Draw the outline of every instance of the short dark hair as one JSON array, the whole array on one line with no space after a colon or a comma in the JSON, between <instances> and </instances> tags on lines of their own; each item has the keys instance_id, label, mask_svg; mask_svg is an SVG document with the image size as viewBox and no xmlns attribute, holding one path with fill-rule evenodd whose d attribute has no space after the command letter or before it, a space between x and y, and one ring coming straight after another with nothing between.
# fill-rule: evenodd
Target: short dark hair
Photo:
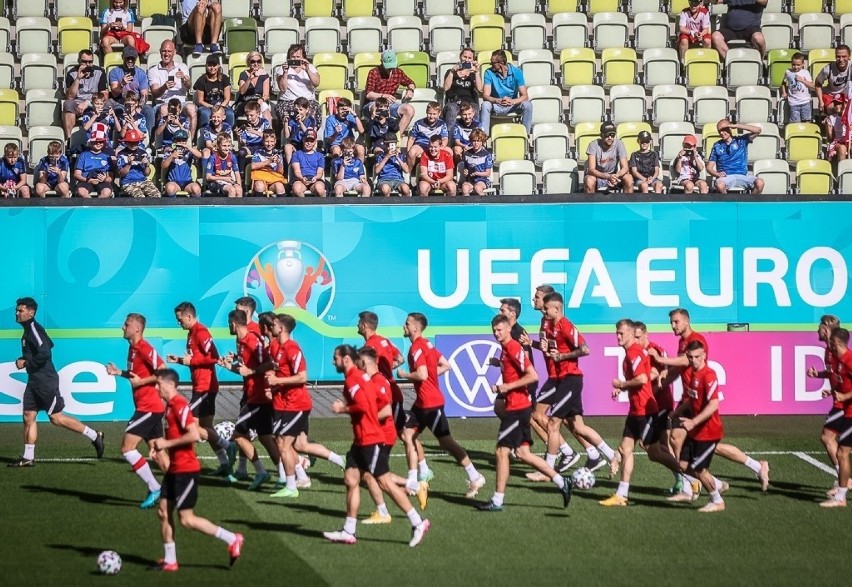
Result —
<instances>
[{"instance_id":1,"label":"short dark hair","mask_svg":"<svg viewBox=\"0 0 852 587\"><path fill-rule=\"evenodd\" d=\"M497 325L502 323L509 324L509 318L502 314L497 314L492 318L491 323L492 328L496 327Z\"/></svg>"},{"instance_id":2,"label":"short dark hair","mask_svg":"<svg viewBox=\"0 0 852 587\"><path fill-rule=\"evenodd\" d=\"M192 303L187 301L185 301L180 303L174 308L174 312L182 314L187 313L193 316L197 316L196 309Z\"/></svg>"},{"instance_id":3,"label":"short dark hair","mask_svg":"<svg viewBox=\"0 0 852 587\"><path fill-rule=\"evenodd\" d=\"M840 342L848 347L850 335L848 330L841 327L837 327L832 330L831 334L831 338Z\"/></svg>"},{"instance_id":4,"label":"short dark hair","mask_svg":"<svg viewBox=\"0 0 852 587\"><path fill-rule=\"evenodd\" d=\"M252 312L256 311L257 304L254 298L250 296L244 296L239 298L235 301L235 305L239 305L246 306L251 308Z\"/></svg>"},{"instance_id":5,"label":"short dark hair","mask_svg":"<svg viewBox=\"0 0 852 587\"><path fill-rule=\"evenodd\" d=\"M342 344L335 347L334 352L337 355L341 357L349 357L353 362L357 360L358 352L355 347L349 344Z\"/></svg>"},{"instance_id":6,"label":"short dark hair","mask_svg":"<svg viewBox=\"0 0 852 587\"><path fill-rule=\"evenodd\" d=\"M29 310L33 310L33 312L37 312L38 304L36 300L32 297L27 296L16 299L16 307L22 305Z\"/></svg>"},{"instance_id":7,"label":"short dark hair","mask_svg":"<svg viewBox=\"0 0 852 587\"><path fill-rule=\"evenodd\" d=\"M501 63L506 64L507 62L507 55L504 50L500 49L501 50L494 50L491 55L491 58L497 58Z\"/></svg>"},{"instance_id":8,"label":"short dark hair","mask_svg":"<svg viewBox=\"0 0 852 587\"><path fill-rule=\"evenodd\" d=\"M228 322L234 324L238 326L246 326L248 323L248 318L245 311L235 309L229 312L228 317Z\"/></svg>"},{"instance_id":9,"label":"short dark hair","mask_svg":"<svg viewBox=\"0 0 852 587\"><path fill-rule=\"evenodd\" d=\"M685 350L688 352L698 350L705 350L705 346L701 341L697 340L693 340L687 345Z\"/></svg>"},{"instance_id":10,"label":"short dark hair","mask_svg":"<svg viewBox=\"0 0 852 587\"><path fill-rule=\"evenodd\" d=\"M439 133L434 135L429 138L429 142L430 144L435 143L439 143L443 140Z\"/></svg>"},{"instance_id":11,"label":"short dark hair","mask_svg":"<svg viewBox=\"0 0 852 587\"><path fill-rule=\"evenodd\" d=\"M371 311L363 311L358 314L359 321L366 325L368 327L374 330L378 327L379 321L377 314Z\"/></svg>"},{"instance_id":12,"label":"short dark hair","mask_svg":"<svg viewBox=\"0 0 852 587\"><path fill-rule=\"evenodd\" d=\"M551 285L545 284L543 284L536 287L536 291L540 291L545 294L553 293L555 290Z\"/></svg>"},{"instance_id":13,"label":"short dark hair","mask_svg":"<svg viewBox=\"0 0 852 587\"><path fill-rule=\"evenodd\" d=\"M377 352L373 347L365 346L357 350L359 357L364 358L368 358L377 363L378 356Z\"/></svg>"},{"instance_id":14,"label":"short dark hair","mask_svg":"<svg viewBox=\"0 0 852 587\"><path fill-rule=\"evenodd\" d=\"M169 368L161 368L156 371L155 374L157 378L167 381L173 384L177 387L179 380L179 376L177 372L173 369Z\"/></svg>"},{"instance_id":15,"label":"short dark hair","mask_svg":"<svg viewBox=\"0 0 852 587\"><path fill-rule=\"evenodd\" d=\"M418 312L412 312L407 315L420 324L422 330L426 329L428 325L428 320L426 316L422 313Z\"/></svg>"},{"instance_id":16,"label":"short dark hair","mask_svg":"<svg viewBox=\"0 0 852 587\"><path fill-rule=\"evenodd\" d=\"M515 314L518 318L521 313L521 304L517 299L513 298L504 298L500 300L500 304L508 306Z\"/></svg>"},{"instance_id":17,"label":"short dark hair","mask_svg":"<svg viewBox=\"0 0 852 587\"><path fill-rule=\"evenodd\" d=\"M543 299L544 303L557 302L561 304L564 304L563 296L559 292L553 291L545 295Z\"/></svg>"},{"instance_id":18,"label":"short dark hair","mask_svg":"<svg viewBox=\"0 0 852 587\"><path fill-rule=\"evenodd\" d=\"M668 313L669 317L670 318L674 317L674 315L678 314L683 315L689 321L690 317L688 310L684 308L675 308Z\"/></svg>"},{"instance_id":19,"label":"short dark hair","mask_svg":"<svg viewBox=\"0 0 852 587\"><path fill-rule=\"evenodd\" d=\"M824 325L832 327L832 328L840 326L840 319L834 315L827 314L820 317L820 325Z\"/></svg>"},{"instance_id":20,"label":"short dark hair","mask_svg":"<svg viewBox=\"0 0 852 587\"><path fill-rule=\"evenodd\" d=\"M801 52L795 52L791 57L791 61L795 61L800 60L804 61L806 59L805 55Z\"/></svg>"},{"instance_id":21,"label":"short dark hair","mask_svg":"<svg viewBox=\"0 0 852 587\"><path fill-rule=\"evenodd\" d=\"M272 312L264 312L258 315L258 324L262 327L271 330L275 319L275 314Z\"/></svg>"},{"instance_id":22,"label":"short dark hair","mask_svg":"<svg viewBox=\"0 0 852 587\"><path fill-rule=\"evenodd\" d=\"M640 321L634 321L634 328L638 330L639 329L644 330L642 331L647 332L647 326L644 322Z\"/></svg>"},{"instance_id":23,"label":"short dark hair","mask_svg":"<svg viewBox=\"0 0 852 587\"><path fill-rule=\"evenodd\" d=\"M297 323L294 317L288 314L284 313L280 313L275 316L275 318L288 333L294 332L292 331L295 330Z\"/></svg>"},{"instance_id":24,"label":"short dark hair","mask_svg":"<svg viewBox=\"0 0 852 587\"><path fill-rule=\"evenodd\" d=\"M848 52L846 53L850 52L850 48L848 45L844 44L840 44L835 47L835 53L839 50L844 50Z\"/></svg>"}]
</instances>

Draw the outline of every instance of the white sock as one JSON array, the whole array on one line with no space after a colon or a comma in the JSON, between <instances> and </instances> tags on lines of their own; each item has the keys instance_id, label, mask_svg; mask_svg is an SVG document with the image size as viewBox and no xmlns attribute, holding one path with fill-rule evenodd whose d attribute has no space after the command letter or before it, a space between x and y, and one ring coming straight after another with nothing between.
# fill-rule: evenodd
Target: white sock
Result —
<instances>
[{"instance_id":1,"label":"white sock","mask_svg":"<svg viewBox=\"0 0 852 587\"><path fill-rule=\"evenodd\" d=\"M717 478L713 477L715 488L718 492L723 486L723 482L721 481Z\"/></svg>"},{"instance_id":2,"label":"white sock","mask_svg":"<svg viewBox=\"0 0 852 587\"><path fill-rule=\"evenodd\" d=\"M694 495L693 487L692 483L696 479L688 475L682 475L682 481L683 493L690 496Z\"/></svg>"},{"instance_id":3,"label":"white sock","mask_svg":"<svg viewBox=\"0 0 852 587\"><path fill-rule=\"evenodd\" d=\"M174 542L164 543L164 562L167 564L173 564L177 562L176 555L176 546Z\"/></svg>"},{"instance_id":4,"label":"white sock","mask_svg":"<svg viewBox=\"0 0 852 587\"><path fill-rule=\"evenodd\" d=\"M723 500L719 491L715 490L710 492L710 498L712 503L717 504L723 503Z\"/></svg>"},{"instance_id":5,"label":"white sock","mask_svg":"<svg viewBox=\"0 0 852 587\"><path fill-rule=\"evenodd\" d=\"M497 506L502 506L504 502L505 494L506 493L497 492L495 491L493 495L491 500L494 505Z\"/></svg>"},{"instance_id":6,"label":"white sock","mask_svg":"<svg viewBox=\"0 0 852 587\"><path fill-rule=\"evenodd\" d=\"M285 476L286 484L287 489L295 490L297 489L296 484L296 476L294 475L288 475L290 476Z\"/></svg>"},{"instance_id":7,"label":"white sock","mask_svg":"<svg viewBox=\"0 0 852 587\"><path fill-rule=\"evenodd\" d=\"M232 544L236 541L236 535L233 533L221 527L217 527L215 537L225 542L230 546Z\"/></svg>"},{"instance_id":8,"label":"white sock","mask_svg":"<svg viewBox=\"0 0 852 587\"><path fill-rule=\"evenodd\" d=\"M408 474L406 484L406 488L410 491L416 491L418 487L418 474L416 469L408 470Z\"/></svg>"},{"instance_id":9,"label":"white sock","mask_svg":"<svg viewBox=\"0 0 852 587\"><path fill-rule=\"evenodd\" d=\"M406 513L406 514L411 523L413 527L419 526L423 521L421 517L417 511L413 508Z\"/></svg>"},{"instance_id":10,"label":"white sock","mask_svg":"<svg viewBox=\"0 0 852 587\"><path fill-rule=\"evenodd\" d=\"M247 475L247 460L244 454L240 454L238 461L237 473L241 475Z\"/></svg>"},{"instance_id":11,"label":"white sock","mask_svg":"<svg viewBox=\"0 0 852 587\"><path fill-rule=\"evenodd\" d=\"M575 451L573 450L567 442L565 442L560 445L559 449L562 454L567 457L569 457L573 456Z\"/></svg>"},{"instance_id":12,"label":"white sock","mask_svg":"<svg viewBox=\"0 0 852 587\"><path fill-rule=\"evenodd\" d=\"M261 474L261 475L266 473L266 470L260 458L258 458L254 461L252 461L252 465L253 465L257 474Z\"/></svg>"},{"instance_id":13,"label":"white sock","mask_svg":"<svg viewBox=\"0 0 852 587\"><path fill-rule=\"evenodd\" d=\"M629 482L619 482L618 487L616 493L618 496L626 499L628 497L629 489Z\"/></svg>"},{"instance_id":14,"label":"white sock","mask_svg":"<svg viewBox=\"0 0 852 587\"><path fill-rule=\"evenodd\" d=\"M751 470L756 474L760 474L761 468L761 464L757 461L750 457L747 457L746 461L744 465Z\"/></svg>"},{"instance_id":15,"label":"white sock","mask_svg":"<svg viewBox=\"0 0 852 587\"><path fill-rule=\"evenodd\" d=\"M427 475L429 471L429 468L425 459L423 459L418 461L418 470L420 475Z\"/></svg>"},{"instance_id":16,"label":"white sock","mask_svg":"<svg viewBox=\"0 0 852 587\"><path fill-rule=\"evenodd\" d=\"M155 477L149 465L138 450L131 450L122 455L131 466L136 474L145 482L151 492L159 490L160 486Z\"/></svg>"},{"instance_id":17,"label":"white sock","mask_svg":"<svg viewBox=\"0 0 852 587\"><path fill-rule=\"evenodd\" d=\"M91 441L94 441L97 437L97 432L86 425L82 433L85 437Z\"/></svg>"},{"instance_id":18,"label":"white sock","mask_svg":"<svg viewBox=\"0 0 852 587\"><path fill-rule=\"evenodd\" d=\"M389 510L387 509L387 505L384 503L380 503L382 504L377 504L377 511L381 516L390 517Z\"/></svg>"},{"instance_id":19,"label":"white sock","mask_svg":"<svg viewBox=\"0 0 852 587\"><path fill-rule=\"evenodd\" d=\"M34 460L35 448L35 444L24 444L23 458L26 460Z\"/></svg>"},{"instance_id":20,"label":"white sock","mask_svg":"<svg viewBox=\"0 0 852 587\"><path fill-rule=\"evenodd\" d=\"M601 443L597 445L597 449L603 454L608 461L612 461L615 457L615 453L605 442L601 442Z\"/></svg>"},{"instance_id":21,"label":"white sock","mask_svg":"<svg viewBox=\"0 0 852 587\"><path fill-rule=\"evenodd\" d=\"M295 467L295 475L298 480L307 480L308 478L304 468L303 469L302 465L297 463Z\"/></svg>"},{"instance_id":22,"label":"white sock","mask_svg":"<svg viewBox=\"0 0 852 587\"><path fill-rule=\"evenodd\" d=\"M590 460L595 460L599 459L601 455L596 447L590 445L585 449L587 454L587 455Z\"/></svg>"},{"instance_id":23,"label":"white sock","mask_svg":"<svg viewBox=\"0 0 852 587\"><path fill-rule=\"evenodd\" d=\"M845 501L847 497L848 488L844 487L838 487L838 489L835 495L835 499L839 501Z\"/></svg>"},{"instance_id":24,"label":"white sock","mask_svg":"<svg viewBox=\"0 0 852 587\"><path fill-rule=\"evenodd\" d=\"M557 474L551 478L551 479L554 484L561 490L564 486L566 481L565 480L561 475Z\"/></svg>"},{"instance_id":25,"label":"white sock","mask_svg":"<svg viewBox=\"0 0 852 587\"><path fill-rule=\"evenodd\" d=\"M219 461L220 465L225 465L225 467L228 463L228 459L226 451L220 448L221 449L216 450L215 453Z\"/></svg>"},{"instance_id":26,"label":"white sock","mask_svg":"<svg viewBox=\"0 0 852 587\"><path fill-rule=\"evenodd\" d=\"M545 460L549 468L554 468L556 463L557 455L548 453L545 457Z\"/></svg>"},{"instance_id":27,"label":"white sock","mask_svg":"<svg viewBox=\"0 0 852 587\"><path fill-rule=\"evenodd\" d=\"M355 517L346 517L343 527L344 531L354 536L356 532L356 528L357 520Z\"/></svg>"},{"instance_id":28,"label":"white sock","mask_svg":"<svg viewBox=\"0 0 852 587\"><path fill-rule=\"evenodd\" d=\"M284 468L283 459L279 459L278 466L278 475L279 479L285 479L286 477L286 473Z\"/></svg>"},{"instance_id":29,"label":"white sock","mask_svg":"<svg viewBox=\"0 0 852 587\"><path fill-rule=\"evenodd\" d=\"M330 452L330 454L328 458L329 462L330 462L342 468L346 467L345 466L345 462L343 457L334 452Z\"/></svg>"},{"instance_id":30,"label":"white sock","mask_svg":"<svg viewBox=\"0 0 852 587\"><path fill-rule=\"evenodd\" d=\"M465 466L465 470L471 482L477 480L480 476L480 475L473 464L469 464L471 465Z\"/></svg>"}]
</instances>

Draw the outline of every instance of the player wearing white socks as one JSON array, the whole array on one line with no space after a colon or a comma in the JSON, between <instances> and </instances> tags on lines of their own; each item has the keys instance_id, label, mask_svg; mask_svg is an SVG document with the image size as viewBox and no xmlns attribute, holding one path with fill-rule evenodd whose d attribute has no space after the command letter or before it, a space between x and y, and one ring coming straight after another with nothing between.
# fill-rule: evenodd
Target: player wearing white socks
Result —
<instances>
[{"instance_id":1,"label":"player wearing white socks","mask_svg":"<svg viewBox=\"0 0 852 587\"><path fill-rule=\"evenodd\" d=\"M842 403L843 415L842 422L839 426L841 430L837 438L838 447L837 451L838 465L838 487L832 496L819 505L826 508L842 507L846 506L850 480L850 452L852 452L852 353L849 349L849 331L843 328L838 327L832 330L829 341L832 350L837 359L837 371L839 378L836 391L832 391L833 400Z\"/></svg>"}]
</instances>

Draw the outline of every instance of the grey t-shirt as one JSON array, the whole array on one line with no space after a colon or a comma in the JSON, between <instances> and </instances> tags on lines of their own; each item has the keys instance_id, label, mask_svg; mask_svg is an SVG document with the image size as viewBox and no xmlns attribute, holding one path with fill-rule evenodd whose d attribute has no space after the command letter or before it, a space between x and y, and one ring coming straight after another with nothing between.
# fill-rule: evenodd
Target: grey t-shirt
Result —
<instances>
[{"instance_id":1,"label":"grey t-shirt","mask_svg":"<svg viewBox=\"0 0 852 587\"><path fill-rule=\"evenodd\" d=\"M589 144L586 152L587 156L595 156L596 160L596 170L603 173L615 173L618 168L618 164L621 159L627 157L626 148L621 140L615 139L613 146L604 152L601 139L598 139Z\"/></svg>"},{"instance_id":2,"label":"grey t-shirt","mask_svg":"<svg viewBox=\"0 0 852 587\"><path fill-rule=\"evenodd\" d=\"M756 0L728 0L728 11L725 16L725 28L734 31L742 31L750 28L759 30L761 26L762 16L765 6L757 3Z\"/></svg>"},{"instance_id":3,"label":"grey t-shirt","mask_svg":"<svg viewBox=\"0 0 852 587\"><path fill-rule=\"evenodd\" d=\"M107 90L107 77L105 72L102 68L95 66L92 71L91 76L84 76L79 82L76 99L81 100L90 100L94 94L103 92ZM70 70L66 77L66 88L71 86L76 78L78 73L76 68Z\"/></svg>"}]
</instances>

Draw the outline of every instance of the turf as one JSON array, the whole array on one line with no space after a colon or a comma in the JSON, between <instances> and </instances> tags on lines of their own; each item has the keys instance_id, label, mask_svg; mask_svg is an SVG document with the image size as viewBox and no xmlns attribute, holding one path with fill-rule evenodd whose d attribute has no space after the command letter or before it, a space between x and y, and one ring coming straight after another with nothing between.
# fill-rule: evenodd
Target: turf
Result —
<instances>
[{"instance_id":1,"label":"turf","mask_svg":"<svg viewBox=\"0 0 852 587\"><path fill-rule=\"evenodd\" d=\"M725 512L706 516L695 511L707 498L686 506L665 503L663 491L673 482L668 472L638 456L628 508L603 508L596 502L613 493L616 482L599 470L596 488L577 492L567 511L553 485L526 482L523 465L514 465L503 513L479 513L465 497L465 473L428 438L429 461L436 474L425 515L434 525L419 548L409 549L410 526L404 515L391 504L392 525L358 527L358 544L351 546L326 543L320 533L341 527L345 497L340 470L323 461L309 470L315 484L294 501L275 500L266 492L253 493L204 478L196 512L247 536L243 558L229 571L225 546L214 539L178 528L176 539L181 570L175 575L158 575L145 569L163 555L156 512L138 510L146 490L117 453L122 424L106 424L107 458L94 462L88 442L41 424L37 458L46 459L30 470L2 469L0 514L6 539L0 562L0 577L6 586L25 583L80 585L102 580L114 584L216 584L223 581L262 585L283 582L289 585L500 585L548 583L627 585L665 585L677 582L722 585L767 585L827 584L844 578L852 510L823 510L817 506L833 477L791 453L800 451L827 463L818 439L821 419L810 417L726 418L728 441L770 462L772 485L764 495L749 470L717 457L710 468L731 484ZM494 420L454 420L452 428L489 482L478 497L487 500L493 489L493 441L497 428ZM348 445L350 428L344 419L313 420L312 437L343 453ZM96 577L95 558L106 548L120 552L124 562L120 575L109 578ZM0 426L0 453L6 462L20 453L20 425ZM592 422L614 447L620 434L622 419L594 418ZM362 492L362 518L373 510L367 492ZM396 473L405 473L403 458L394 456L391 463ZM216 460L204 459L204 467L212 468ZM212 455L205 445L199 454Z\"/></svg>"}]
</instances>

